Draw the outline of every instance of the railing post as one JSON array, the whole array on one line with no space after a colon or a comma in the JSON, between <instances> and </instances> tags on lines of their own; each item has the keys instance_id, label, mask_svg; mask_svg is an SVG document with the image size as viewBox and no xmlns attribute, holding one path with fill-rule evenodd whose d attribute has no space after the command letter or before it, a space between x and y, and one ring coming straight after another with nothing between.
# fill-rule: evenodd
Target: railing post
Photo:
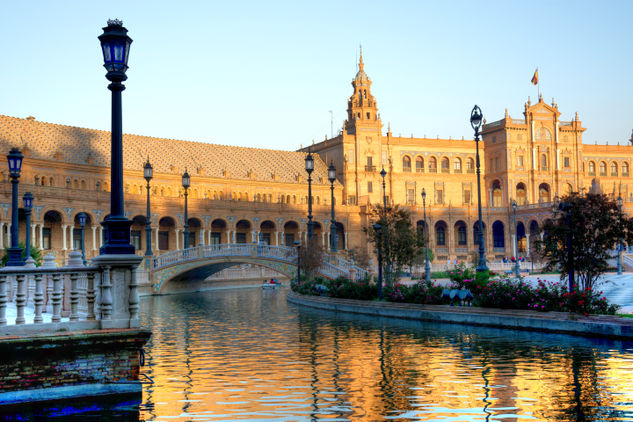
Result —
<instances>
[{"instance_id":1,"label":"railing post","mask_svg":"<svg viewBox=\"0 0 633 422\"><path fill-rule=\"evenodd\" d=\"M129 308L130 328L140 326L138 319L139 301L138 290L137 273L135 269L132 269L129 274L130 274L129 287Z\"/></svg>"},{"instance_id":2,"label":"railing post","mask_svg":"<svg viewBox=\"0 0 633 422\"><path fill-rule=\"evenodd\" d=\"M95 273L90 271L87 275L88 285L86 294L88 311L87 309L87 320L96 320L95 311L95 299L96 295L95 286Z\"/></svg>"},{"instance_id":3,"label":"railing post","mask_svg":"<svg viewBox=\"0 0 633 422\"><path fill-rule=\"evenodd\" d=\"M53 279L52 305L52 322L61 322L61 312L62 290L62 277L61 273L53 273L52 277Z\"/></svg>"},{"instance_id":4,"label":"railing post","mask_svg":"<svg viewBox=\"0 0 633 422\"><path fill-rule=\"evenodd\" d=\"M24 309L26 304L25 283L25 274L17 274L16 277L17 284L16 293L16 300L17 316L15 321L16 325L23 324L25 323L24 313Z\"/></svg>"},{"instance_id":5,"label":"railing post","mask_svg":"<svg viewBox=\"0 0 633 422\"><path fill-rule=\"evenodd\" d=\"M109 320L111 316L112 309L111 282L111 277L110 266L106 266L102 274L101 287L101 298L99 310L101 316L101 320Z\"/></svg>"},{"instance_id":6,"label":"railing post","mask_svg":"<svg viewBox=\"0 0 633 422\"><path fill-rule=\"evenodd\" d=\"M35 286L34 299L34 314L35 312L33 323L39 323L43 322L42 314L43 302L42 280L43 276L40 272L34 275Z\"/></svg>"},{"instance_id":7,"label":"railing post","mask_svg":"<svg viewBox=\"0 0 633 422\"><path fill-rule=\"evenodd\" d=\"M7 276L3 274L0 274L0 326L3 326L7 324L6 316L7 296L7 290L6 292L7 284Z\"/></svg>"},{"instance_id":8,"label":"railing post","mask_svg":"<svg viewBox=\"0 0 633 422\"><path fill-rule=\"evenodd\" d=\"M70 275L70 318L69 316L70 321L76 321L79 319L78 310L79 297L78 286L78 280L79 274L73 271Z\"/></svg>"}]
</instances>

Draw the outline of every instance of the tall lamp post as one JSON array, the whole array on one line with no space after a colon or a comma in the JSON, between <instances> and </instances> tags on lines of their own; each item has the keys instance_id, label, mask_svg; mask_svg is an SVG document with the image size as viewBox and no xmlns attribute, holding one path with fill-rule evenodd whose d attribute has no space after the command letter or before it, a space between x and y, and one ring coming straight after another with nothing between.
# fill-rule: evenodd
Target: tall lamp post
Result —
<instances>
[{"instance_id":1,"label":"tall lamp post","mask_svg":"<svg viewBox=\"0 0 633 422\"><path fill-rule=\"evenodd\" d=\"M312 204L311 183L312 181L311 175L314 169L314 160L310 151L309 152L305 159L305 168L308 175L308 224L307 222L308 230L308 238L309 240L313 237Z\"/></svg>"},{"instance_id":2,"label":"tall lamp post","mask_svg":"<svg viewBox=\"0 0 633 422\"><path fill-rule=\"evenodd\" d=\"M517 204L515 200L512 200L511 205L513 209L513 223L515 235L515 240L514 244L515 248L515 275L518 279L520 276L520 269L518 255L518 236L517 223L516 218Z\"/></svg>"},{"instance_id":3,"label":"tall lamp post","mask_svg":"<svg viewBox=\"0 0 633 422\"><path fill-rule=\"evenodd\" d=\"M338 250L338 241L337 236L335 216L334 199L334 182L336 179L336 170L332 161L328 169L328 178L331 183L331 215L330 236L331 252L335 254Z\"/></svg>"},{"instance_id":4,"label":"tall lamp post","mask_svg":"<svg viewBox=\"0 0 633 422\"><path fill-rule=\"evenodd\" d=\"M147 182L147 196L146 225L145 229L146 233L146 251L145 256L152 256L152 235L151 222L150 199L150 182L153 177L153 168L150 163L148 157L147 161L144 166L144 177Z\"/></svg>"},{"instance_id":5,"label":"tall lamp post","mask_svg":"<svg viewBox=\"0 0 633 422\"><path fill-rule=\"evenodd\" d=\"M189 238L188 211L187 196L188 198L188 189L190 186L190 176L186 170L182 177L182 185L184 189L184 199L185 197L184 206L184 226L183 237L184 235L183 249L187 249L189 246Z\"/></svg>"},{"instance_id":6,"label":"tall lamp post","mask_svg":"<svg viewBox=\"0 0 633 422\"><path fill-rule=\"evenodd\" d=\"M381 251L382 247L382 226L378 223L374 223L373 227L378 237L377 243L378 247L378 252L377 256L378 260L378 299L382 301L382 255Z\"/></svg>"},{"instance_id":7,"label":"tall lamp post","mask_svg":"<svg viewBox=\"0 0 633 422\"><path fill-rule=\"evenodd\" d=\"M384 218L385 230L382 237L383 237L382 241L385 246L385 253L386 251L386 246L388 241L387 237L389 232L388 227L389 227L387 219L387 206L386 187L385 180L386 172L383 165L382 171L381 169L380 175L382 179L383 201L383 212ZM386 266L387 279L391 281L390 274L390 269Z\"/></svg>"},{"instance_id":8,"label":"tall lamp post","mask_svg":"<svg viewBox=\"0 0 633 422\"><path fill-rule=\"evenodd\" d=\"M301 252L300 254L301 248L301 244L299 240L294 240L294 244L297 250L297 285L301 284L300 283L300 262Z\"/></svg>"},{"instance_id":9,"label":"tall lamp post","mask_svg":"<svg viewBox=\"0 0 633 422\"><path fill-rule=\"evenodd\" d=\"M26 223L25 250L25 263L31 255L31 216L33 200L33 196L30 192L26 192L23 197L24 210L25 214Z\"/></svg>"},{"instance_id":10,"label":"tall lamp post","mask_svg":"<svg viewBox=\"0 0 633 422\"><path fill-rule=\"evenodd\" d=\"M617 273L618 275L622 275L623 271L622 264L622 260L623 244L621 239L619 239L617 247ZM619 194L617 200L617 204L620 214L622 213L623 200L621 196Z\"/></svg>"},{"instance_id":11,"label":"tall lamp post","mask_svg":"<svg viewBox=\"0 0 633 422\"><path fill-rule=\"evenodd\" d=\"M478 146L479 140L479 131L483 122L483 118L481 110L476 104L472 110L470 119L471 125L475 132L476 154L476 170L477 180L478 202L478 207L479 251L479 256L478 265L476 269L477 272L483 272L489 270L486 264L482 216L481 196L480 173L480 159Z\"/></svg>"},{"instance_id":12,"label":"tall lamp post","mask_svg":"<svg viewBox=\"0 0 633 422\"><path fill-rule=\"evenodd\" d=\"M8 257L7 266L23 266L24 262L21 256L23 250L19 247L18 234L18 186L22 163L23 155L17 148L12 148L7 156L9 167L9 173L11 178L12 188L12 203L11 210L12 214L11 225L11 247L7 249Z\"/></svg>"},{"instance_id":13,"label":"tall lamp post","mask_svg":"<svg viewBox=\"0 0 633 422\"><path fill-rule=\"evenodd\" d=\"M134 254L135 248L130 242L130 228L133 222L125 217L123 191L123 157L122 134L122 109L121 94L125 87L122 82L127 79L126 73L130 46L132 40L127 34L127 30L119 20L108 20L108 26L103 28L104 33L98 37L101 44L105 67L107 71L106 78L111 82L108 88L112 93L111 150L111 210L110 215L106 217L102 223L105 229L105 243L100 250L100 254Z\"/></svg>"},{"instance_id":14,"label":"tall lamp post","mask_svg":"<svg viewBox=\"0 0 633 422\"><path fill-rule=\"evenodd\" d=\"M422 190L423 209L424 223L425 259L425 280L428 285L431 281L430 274L431 270L430 268L429 257L428 240L429 242L428 234L428 230L426 218L426 212L425 205L426 193L424 187Z\"/></svg>"},{"instance_id":15,"label":"tall lamp post","mask_svg":"<svg viewBox=\"0 0 633 422\"><path fill-rule=\"evenodd\" d=\"M86 265L85 250L85 228L87 217L87 215L83 212L82 212L78 214L78 217L80 225L80 244L83 264Z\"/></svg>"}]
</instances>

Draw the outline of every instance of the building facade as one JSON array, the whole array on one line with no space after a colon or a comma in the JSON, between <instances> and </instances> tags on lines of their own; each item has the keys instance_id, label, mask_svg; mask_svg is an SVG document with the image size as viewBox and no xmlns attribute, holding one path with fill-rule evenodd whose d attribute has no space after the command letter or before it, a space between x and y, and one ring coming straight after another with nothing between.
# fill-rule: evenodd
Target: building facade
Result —
<instances>
[{"instance_id":1,"label":"building facade","mask_svg":"<svg viewBox=\"0 0 633 422\"><path fill-rule=\"evenodd\" d=\"M128 218L133 219L132 240L141 255L145 253L145 228L148 221L152 229L152 252L156 254L183 248L184 200L181 176L186 170L191 176L191 187L188 192L190 245L263 242L275 245L292 245L295 240L306 241L308 202L304 157L309 148L315 155L315 169L312 180L315 235L326 249L331 247L329 238L331 193L326 167L332 162L337 170L334 193L339 251L369 248L362 228L369 226L370 207L384 201L410 209L415 225L425 230L421 192L426 191L427 225L436 261L471 261L477 248L477 184L475 166L476 143L471 139L436 139L393 136L389 126L385 132L361 55L358 71L352 82L353 92L348 101L347 118L339 135L295 152L235 147L132 135L123 135L125 207ZM506 110L504 119L484 124L479 145L482 180L483 227L488 259L530 254L530 242L540 235L545 220L550 217L553 198L571 191L585 191L593 187L624 199L628 211L633 200L633 180L630 173L633 146L586 145L581 142L584 129L577 113L572 121L563 121L555 103L546 104L541 97L537 103L526 102L522 119L511 118ZM0 146L7 154L11 147L19 147L25 155L20 181L20 196L28 191L35 195L31 236L33 244L46 252L54 252L59 262L64 262L70 250L79 248L80 228L77 215L84 211L88 216L85 232L87 258L97 255L104 235L99 223L109 212L110 133L7 116L0 116ZM9 247L11 185L6 162L0 168L0 246ZM155 170L150 186L151 216L146 215L147 184L143 177L143 166L148 159ZM518 201L517 224L518 250L513 249L515 232L511 222L511 200ZM20 238L25 239L25 217L20 209Z\"/></svg>"}]
</instances>

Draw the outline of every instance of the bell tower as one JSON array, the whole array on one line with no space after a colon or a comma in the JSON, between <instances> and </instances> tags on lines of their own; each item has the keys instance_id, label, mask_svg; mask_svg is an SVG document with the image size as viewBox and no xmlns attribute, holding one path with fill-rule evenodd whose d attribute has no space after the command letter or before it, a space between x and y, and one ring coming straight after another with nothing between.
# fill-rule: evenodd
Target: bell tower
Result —
<instances>
[{"instance_id":1,"label":"bell tower","mask_svg":"<svg viewBox=\"0 0 633 422\"><path fill-rule=\"evenodd\" d=\"M371 92L371 81L364 70L364 65L361 48L357 75L351 83L354 89L353 93L349 100L347 109L348 115L345 125L346 134L352 135L357 133L358 129L367 130L371 128L376 128L379 132L382 126L378 112L376 101Z\"/></svg>"}]
</instances>

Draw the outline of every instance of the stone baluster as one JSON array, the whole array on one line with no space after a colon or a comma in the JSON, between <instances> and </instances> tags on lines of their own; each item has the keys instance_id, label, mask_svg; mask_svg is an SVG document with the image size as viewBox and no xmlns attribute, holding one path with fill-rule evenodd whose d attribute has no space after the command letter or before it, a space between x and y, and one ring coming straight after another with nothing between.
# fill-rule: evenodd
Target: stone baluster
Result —
<instances>
[{"instance_id":1,"label":"stone baluster","mask_svg":"<svg viewBox=\"0 0 633 422\"><path fill-rule=\"evenodd\" d=\"M101 299L99 308L99 312L101 316L101 320L107 320L111 319L112 308L111 281L111 275L110 266L105 266L104 270L102 274L101 289Z\"/></svg>"},{"instance_id":2,"label":"stone baluster","mask_svg":"<svg viewBox=\"0 0 633 422\"><path fill-rule=\"evenodd\" d=\"M17 284L16 295L16 302L17 316L15 321L16 325L23 324L25 323L24 313L24 309L26 305L26 295L25 288L26 290L25 279L25 274L17 274L16 277Z\"/></svg>"},{"instance_id":3,"label":"stone baluster","mask_svg":"<svg viewBox=\"0 0 633 422\"><path fill-rule=\"evenodd\" d=\"M72 272L70 275L70 286L71 284L70 293L70 321L76 321L79 319L78 310L79 298L78 283L79 273Z\"/></svg>"},{"instance_id":4,"label":"stone baluster","mask_svg":"<svg viewBox=\"0 0 633 422\"><path fill-rule=\"evenodd\" d=\"M95 300L96 294L95 285L94 280L95 282L95 273L90 271L87 275L88 284L86 296L88 308L87 313L87 320L96 320L95 311Z\"/></svg>"},{"instance_id":5,"label":"stone baluster","mask_svg":"<svg viewBox=\"0 0 633 422\"><path fill-rule=\"evenodd\" d=\"M139 300L138 291L137 272L134 268L128 273L130 274L129 289L129 310L130 326L139 326L138 322Z\"/></svg>"},{"instance_id":6,"label":"stone baluster","mask_svg":"<svg viewBox=\"0 0 633 422\"><path fill-rule=\"evenodd\" d=\"M43 276L40 272L34 275L35 286L34 299L34 311L35 313L33 323L39 323L43 322L42 313L43 304L43 300L42 280Z\"/></svg>"},{"instance_id":7,"label":"stone baluster","mask_svg":"<svg viewBox=\"0 0 633 422\"><path fill-rule=\"evenodd\" d=\"M52 322L61 322L61 317L62 291L62 273L53 273L52 277L53 281L52 302Z\"/></svg>"},{"instance_id":8,"label":"stone baluster","mask_svg":"<svg viewBox=\"0 0 633 422\"><path fill-rule=\"evenodd\" d=\"M7 324L6 315L6 308L8 299L7 298L7 276L0 273L0 326L3 326Z\"/></svg>"}]
</instances>

